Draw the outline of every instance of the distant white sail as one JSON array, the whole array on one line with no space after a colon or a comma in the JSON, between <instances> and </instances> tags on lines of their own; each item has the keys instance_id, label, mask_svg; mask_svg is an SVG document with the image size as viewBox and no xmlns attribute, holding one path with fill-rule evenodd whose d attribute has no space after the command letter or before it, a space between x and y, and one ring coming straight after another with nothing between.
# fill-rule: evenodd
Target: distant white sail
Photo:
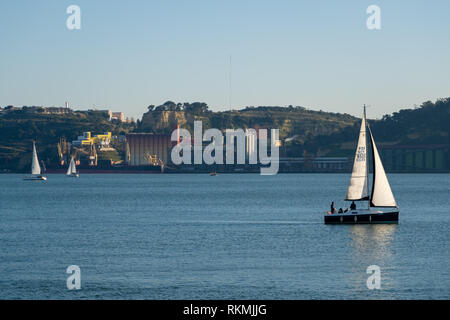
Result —
<instances>
[{"instance_id":1,"label":"distant white sail","mask_svg":"<svg viewBox=\"0 0 450 320\"><path fill-rule=\"evenodd\" d=\"M74 174L78 173L77 172L74 158L72 158L71 165L71 172Z\"/></svg>"},{"instance_id":2,"label":"distant white sail","mask_svg":"<svg viewBox=\"0 0 450 320\"><path fill-rule=\"evenodd\" d=\"M369 127L369 132L371 140L374 164L373 181L371 200L370 207L397 207L396 202L389 183L387 177L372 134Z\"/></svg>"},{"instance_id":3,"label":"distant white sail","mask_svg":"<svg viewBox=\"0 0 450 320\"><path fill-rule=\"evenodd\" d=\"M351 201L356 200L368 200L369 193L368 188L367 144L366 133L366 123L365 110L362 117L360 133L354 161L353 169L350 182L347 193L346 199Z\"/></svg>"},{"instance_id":4,"label":"distant white sail","mask_svg":"<svg viewBox=\"0 0 450 320\"><path fill-rule=\"evenodd\" d=\"M71 173L71 166L73 159L72 157L68 167L66 174L66 175L70 175Z\"/></svg>"},{"instance_id":5,"label":"distant white sail","mask_svg":"<svg viewBox=\"0 0 450 320\"><path fill-rule=\"evenodd\" d=\"M67 175L76 174L76 167L75 162L73 157L72 157L67 171Z\"/></svg>"},{"instance_id":6,"label":"distant white sail","mask_svg":"<svg viewBox=\"0 0 450 320\"><path fill-rule=\"evenodd\" d=\"M33 154L32 159L31 174L34 175L40 175L41 173L41 169L39 163L37 154L35 144L33 141Z\"/></svg>"}]
</instances>

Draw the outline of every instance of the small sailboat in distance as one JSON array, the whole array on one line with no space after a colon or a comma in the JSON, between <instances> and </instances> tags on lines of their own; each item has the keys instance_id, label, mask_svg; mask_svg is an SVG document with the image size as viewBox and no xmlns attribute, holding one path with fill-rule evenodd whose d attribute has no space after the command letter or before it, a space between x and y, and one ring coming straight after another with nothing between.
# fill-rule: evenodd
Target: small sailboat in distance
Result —
<instances>
[{"instance_id":1,"label":"small sailboat in distance","mask_svg":"<svg viewBox=\"0 0 450 320\"><path fill-rule=\"evenodd\" d=\"M48 178L42 175L41 174L41 167L40 167L36 149L35 143L33 140L33 151L31 169L31 176L26 178L24 178L24 180L37 181L44 181Z\"/></svg>"},{"instance_id":2,"label":"small sailboat in distance","mask_svg":"<svg viewBox=\"0 0 450 320\"><path fill-rule=\"evenodd\" d=\"M345 201L353 201L350 210L336 212L332 202L332 211L330 211L324 216L325 224L359 224L382 223L398 223L399 215L399 211L389 183L379 154L371 131L366 121L366 111L364 107L361 126L358 143L355 156L353 170ZM372 189L369 195L369 175L367 139L366 132L368 132L372 154L373 168ZM355 202L359 201L368 201L368 208L356 208Z\"/></svg>"},{"instance_id":3,"label":"small sailboat in distance","mask_svg":"<svg viewBox=\"0 0 450 320\"><path fill-rule=\"evenodd\" d=\"M68 169L66 175L69 177L79 177L79 174L77 173L76 168L74 157L72 156Z\"/></svg>"}]
</instances>

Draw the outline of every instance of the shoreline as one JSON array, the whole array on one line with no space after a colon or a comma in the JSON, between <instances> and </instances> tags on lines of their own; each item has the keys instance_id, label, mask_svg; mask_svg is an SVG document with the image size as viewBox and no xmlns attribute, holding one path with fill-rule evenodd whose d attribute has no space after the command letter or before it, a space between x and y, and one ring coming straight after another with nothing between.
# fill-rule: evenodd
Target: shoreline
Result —
<instances>
[{"instance_id":1,"label":"shoreline","mask_svg":"<svg viewBox=\"0 0 450 320\"><path fill-rule=\"evenodd\" d=\"M155 174L159 175L166 174L210 174L212 171L174 171L168 170L164 172L150 171L143 171L121 170L113 171L109 170L87 171L80 170L78 173L83 175L88 174L130 174L134 175L139 174ZM351 172L339 172L335 171L323 172L318 172L298 171L292 172L280 171L276 174L351 174ZM435 171L431 172L429 171L425 172L421 171L400 171L396 172L387 172L387 174L450 174L450 171ZM240 171L236 172L230 171L216 171L217 174L260 174L260 172L244 172ZM61 171L52 170L47 172L43 173L43 175L64 175L66 174L65 170ZM16 174L29 175L29 172L12 171L10 172L0 172L0 174Z\"/></svg>"}]
</instances>

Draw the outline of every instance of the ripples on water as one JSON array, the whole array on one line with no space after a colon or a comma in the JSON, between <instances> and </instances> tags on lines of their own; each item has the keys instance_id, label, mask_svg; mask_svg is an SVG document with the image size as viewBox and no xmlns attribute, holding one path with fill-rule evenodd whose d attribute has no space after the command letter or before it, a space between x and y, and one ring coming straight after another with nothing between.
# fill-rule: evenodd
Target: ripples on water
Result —
<instances>
[{"instance_id":1,"label":"ripples on water","mask_svg":"<svg viewBox=\"0 0 450 320\"><path fill-rule=\"evenodd\" d=\"M449 216L450 175L390 175L391 185L401 210L399 225L332 226L323 224L323 213L333 199L338 207L342 206L350 175L332 174L298 174L263 176L251 174L210 176L204 175L82 175L78 180L60 175L51 175L46 183L24 182L21 175L0 175L1 200L0 245L0 299L57 299L87 298L102 299L398 299L450 299ZM82 291L66 290L66 267L73 264L81 266ZM373 264L381 266L382 275L381 290L368 290L366 286L366 268Z\"/></svg>"}]
</instances>

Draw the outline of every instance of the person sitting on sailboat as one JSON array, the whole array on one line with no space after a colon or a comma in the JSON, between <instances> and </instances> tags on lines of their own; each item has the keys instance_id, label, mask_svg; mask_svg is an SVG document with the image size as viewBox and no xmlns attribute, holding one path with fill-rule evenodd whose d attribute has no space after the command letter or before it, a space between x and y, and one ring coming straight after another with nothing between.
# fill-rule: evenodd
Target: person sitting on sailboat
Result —
<instances>
[{"instance_id":1,"label":"person sitting on sailboat","mask_svg":"<svg viewBox=\"0 0 450 320\"><path fill-rule=\"evenodd\" d=\"M334 214L336 210L335 209L334 205L334 201L332 201L331 206L331 213Z\"/></svg>"},{"instance_id":2,"label":"person sitting on sailboat","mask_svg":"<svg viewBox=\"0 0 450 320\"><path fill-rule=\"evenodd\" d=\"M341 207L338 211L338 213L343 213L343 209Z\"/></svg>"},{"instance_id":3,"label":"person sitting on sailboat","mask_svg":"<svg viewBox=\"0 0 450 320\"><path fill-rule=\"evenodd\" d=\"M350 210L356 210L356 205L354 201L352 201L352 204L350 206Z\"/></svg>"}]
</instances>

